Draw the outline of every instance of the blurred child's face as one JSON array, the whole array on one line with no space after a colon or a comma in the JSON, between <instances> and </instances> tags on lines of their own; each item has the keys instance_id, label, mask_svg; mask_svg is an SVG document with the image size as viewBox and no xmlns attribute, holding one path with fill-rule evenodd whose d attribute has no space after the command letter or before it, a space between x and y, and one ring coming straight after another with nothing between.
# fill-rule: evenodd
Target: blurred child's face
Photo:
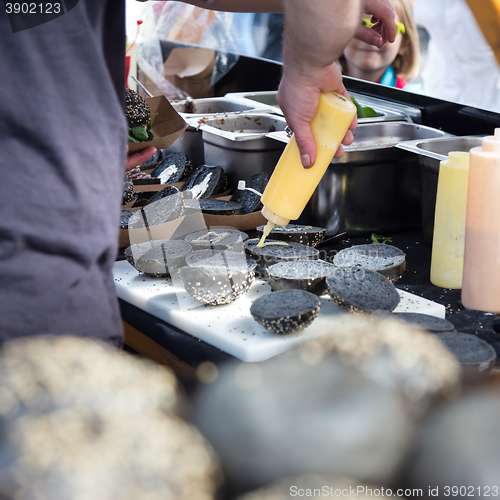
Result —
<instances>
[{"instance_id":1,"label":"blurred child's face","mask_svg":"<svg viewBox=\"0 0 500 500\"><path fill-rule=\"evenodd\" d=\"M393 62L398 54L402 54L406 49L406 45L402 34L398 33L394 43L386 43L381 49L353 38L344 50L344 55L347 67L347 75L353 77L375 82L379 82L384 73ZM395 21L400 22L399 17L396 12Z\"/></svg>"}]
</instances>

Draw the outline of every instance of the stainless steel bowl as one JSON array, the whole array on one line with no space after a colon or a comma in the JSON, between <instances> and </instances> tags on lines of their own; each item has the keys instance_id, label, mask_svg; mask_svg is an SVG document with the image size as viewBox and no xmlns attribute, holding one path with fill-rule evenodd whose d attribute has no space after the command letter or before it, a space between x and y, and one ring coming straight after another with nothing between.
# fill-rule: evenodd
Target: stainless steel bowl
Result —
<instances>
[{"instance_id":1,"label":"stainless steel bowl","mask_svg":"<svg viewBox=\"0 0 500 500\"><path fill-rule=\"evenodd\" d=\"M433 236L434 219L437 189L440 162L447 159L450 152L455 151L469 152L474 147L481 146L482 136L462 136L460 137L444 137L421 141L423 140L410 141L398 144L398 148L416 154L419 167L422 190L421 203L422 222L421 223L425 241L431 244Z\"/></svg>"},{"instance_id":2,"label":"stainless steel bowl","mask_svg":"<svg viewBox=\"0 0 500 500\"><path fill-rule=\"evenodd\" d=\"M239 180L245 180L256 173L263 172L271 174L286 144L265 137L271 131L284 131L287 123L282 116L267 114L228 114L214 116L204 120L199 126L202 131L202 136L204 144L205 164L219 165L225 169L229 176L230 187L235 190Z\"/></svg>"},{"instance_id":3,"label":"stainless steel bowl","mask_svg":"<svg viewBox=\"0 0 500 500\"><path fill-rule=\"evenodd\" d=\"M225 114L258 112L268 108L256 102L245 103L234 99L223 97L215 97L209 98L176 101L170 102L175 110L187 121L194 120L177 141L169 148L168 152L181 152L187 155L196 167L206 162L205 159L204 144L201 131L198 127L199 123L214 116L224 116Z\"/></svg>"}]
</instances>

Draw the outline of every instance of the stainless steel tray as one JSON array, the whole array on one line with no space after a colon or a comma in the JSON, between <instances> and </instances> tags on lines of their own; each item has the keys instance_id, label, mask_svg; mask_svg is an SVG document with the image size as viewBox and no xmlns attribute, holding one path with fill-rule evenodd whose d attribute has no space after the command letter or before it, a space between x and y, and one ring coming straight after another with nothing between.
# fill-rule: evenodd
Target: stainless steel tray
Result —
<instances>
[{"instance_id":1,"label":"stainless steel tray","mask_svg":"<svg viewBox=\"0 0 500 500\"><path fill-rule=\"evenodd\" d=\"M248 105L258 105L266 107L268 113L283 115L283 113L277 103L276 98L277 91L262 91L258 92L245 92L229 93L224 96L227 98Z\"/></svg>"},{"instance_id":2,"label":"stainless steel tray","mask_svg":"<svg viewBox=\"0 0 500 500\"><path fill-rule=\"evenodd\" d=\"M255 102L244 103L229 98L222 97L210 98L176 101L171 103L174 108L184 119L190 125L186 130L167 152L180 152L184 153L191 159L196 167L206 162L204 142L202 136L201 124L208 122L213 123L212 118L217 117L215 122L220 123L229 115L234 116L241 114L249 115L253 113L265 113L268 107L259 104Z\"/></svg>"},{"instance_id":3,"label":"stainless steel tray","mask_svg":"<svg viewBox=\"0 0 500 500\"><path fill-rule=\"evenodd\" d=\"M270 130L284 130L286 126L285 118L279 115L263 114L227 114L223 115L216 115L210 118L205 118L198 124L202 134L205 159L205 164L220 165L229 175L229 181L231 189L236 189L239 180L245 180L255 173L265 172L271 174L285 146L282 142L272 140L266 137ZM197 119L190 119L188 123L195 123Z\"/></svg>"},{"instance_id":4,"label":"stainless steel tray","mask_svg":"<svg viewBox=\"0 0 500 500\"><path fill-rule=\"evenodd\" d=\"M327 236L346 231L350 235L404 231L421 226L421 195L419 170L415 155L394 147L404 139L443 137L451 137L444 132L436 129L407 122L385 122L383 123L360 124L354 132L354 143L345 148L345 154L341 157L333 160L320 182L316 190L299 220L302 223L322 226L327 228Z\"/></svg>"},{"instance_id":5,"label":"stainless steel tray","mask_svg":"<svg viewBox=\"0 0 500 500\"><path fill-rule=\"evenodd\" d=\"M399 121L403 120L420 122L420 111L416 108L404 105L398 105L379 99L362 95L363 94L351 93L361 106L367 106L372 108L378 113L378 117L371 117L360 119L358 123L368 123L388 121ZM225 96L233 101L248 105L258 105L267 107L269 113L283 114L276 102L276 91L267 91L263 92L252 92L230 93Z\"/></svg>"},{"instance_id":6,"label":"stainless steel tray","mask_svg":"<svg viewBox=\"0 0 500 500\"><path fill-rule=\"evenodd\" d=\"M419 162L429 166L437 174L439 171L439 163L447 158L450 152L455 151L460 151L467 152L474 147L481 146L482 136L462 136L458 137L454 136L451 137L447 136L425 140L417 139L419 140L406 141L396 144L398 148L415 153L420 156Z\"/></svg>"},{"instance_id":7,"label":"stainless steel tray","mask_svg":"<svg viewBox=\"0 0 500 500\"><path fill-rule=\"evenodd\" d=\"M263 111L268 108L256 102L250 102L246 103L234 99L223 97L208 98L174 101L170 103L178 113L185 118L189 118L205 116L210 116L216 114L257 111L259 110Z\"/></svg>"},{"instance_id":8,"label":"stainless steel tray","mask_svg":"<svg viewBox=\"0 0 500 500\"><path fill-rule=\"evenodd\" d=\"M392 122L362 123L357 126L353 134L355 139L352 144L344 147L345 154L340 158L332 159L332 164L347 163L357 163L368 164L396 160L403 155L396 147L405 140L420 140L432 138L455 137L446 132L418 124L402 121ZM278 141L287 143L289 139L285 132L271 132L267 136Z\"/></svg>"},{"instance_id":9,"label":"stainless steel tray","mask_svg":"<svg viewBox=\"0 0 500 500\"><path fill-rule=\"evenodd\" d=\"M474 147L481 146L482 136L447 136L432 139L407 141L397 144L397 148L415 154L419 168L421 187L421 224L425 241L431 244L433 236L435 207L436 201L438 178L439 170L441 161L446 160L450 152L455 151L460 151L467 152Z\"/></svg>"},{"instance_id":10,"label":"stainless steel tray","mask_svg":"<svg viewBox=\"0 0 500 500\"><path fill-rule=\"evenodd\" d=\"M227 141L239 142L252 141L260 139L265 139L268 134L272 132L285 130L286 124L284 117L265 113L254 113L232 114L228 113L204 118L200 120L195 118L187 120L188 124L197 128L203 132L203 139L206 142L228 146Z\"/></svg>"},{"instance_id":11,"label":"stainless steel tray","mask_svg":"<svg viewBox=\"0 0 500 500\"><path fill-rule=\"evenodd\" d=\"M406 140L420 140L432 138L438 138L452 135L440 130L419 124L399 121L398 122L359 124L353 133L354 137L353 143L344 149L351 151L359 151L369 149L378 149L394 147Z\"/></svg>"}]
</instances>

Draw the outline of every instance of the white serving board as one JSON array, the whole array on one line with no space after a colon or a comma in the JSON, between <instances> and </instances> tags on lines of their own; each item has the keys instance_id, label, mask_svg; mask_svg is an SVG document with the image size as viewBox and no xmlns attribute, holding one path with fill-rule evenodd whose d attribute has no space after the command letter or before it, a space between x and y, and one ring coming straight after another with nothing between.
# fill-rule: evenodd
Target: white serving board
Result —
<instances>
[{"instance_id":1,"label":"white serving board","mask_svg":"<svg viewBox=\"0 0 500 500\"><path fill-rule=\"evenodd\" d=\"M263 361L279 354L307 340L323 335L347 324L355 315L346 312L332 302L328 295L322 296L320 313L310 326L299 333L283 336L271 333L256 322L250 314L251 303L262 294L271 292L269 284L261 280L256 280L249 291L230 304L221 306L205 306L189 296L182 288L173 284L171 279L157 279L145 277L126 261L115 262L113 271L117 296L121 299L182 330L187 333L212 345L243 361L250 362ZM404 291L398 290L402 300L394 312L418 312L445 318L445 306Z\"/></svg>"}]
</instances>

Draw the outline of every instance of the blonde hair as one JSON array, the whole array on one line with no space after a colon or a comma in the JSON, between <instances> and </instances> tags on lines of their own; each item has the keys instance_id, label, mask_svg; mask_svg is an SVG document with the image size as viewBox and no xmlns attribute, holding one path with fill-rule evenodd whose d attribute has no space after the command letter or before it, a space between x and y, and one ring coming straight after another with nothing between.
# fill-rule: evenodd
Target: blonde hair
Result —
<instances>
[{"instance_id":1,"label":"blonde hair","mask_svg":"<svg viewBox=\"0 0 500 500\"><path fill-rule=\"evenodd\" d=\"M418 75L420 63L420 49L418 32L412 9L412 0L390 0L400 20L405 25L405 34L401 33L403 38L402 45L406 44L406 49L402 55L398 54L392 64L395 75L405 80L410 80ZM343 73L347 73L347 67L344 54L338 59Z\"/></svg>"}]
</instances>

